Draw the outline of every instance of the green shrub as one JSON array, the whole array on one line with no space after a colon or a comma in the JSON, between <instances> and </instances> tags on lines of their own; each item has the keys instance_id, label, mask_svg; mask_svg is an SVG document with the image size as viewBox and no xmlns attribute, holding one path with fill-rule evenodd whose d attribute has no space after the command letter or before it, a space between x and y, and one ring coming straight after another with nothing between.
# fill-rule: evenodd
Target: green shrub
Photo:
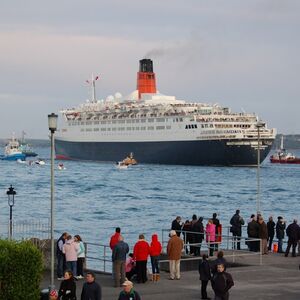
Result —
<instances>
[{"instance_id":1,"label":"green shrub","mask_svg":"<svg viewBox=\"0 0 300 300\"><path fill-rule=\"evenodd\" d=\"M40 284L42 276L43 268L42 253L30 242L18 242L14 241L0 240L0 300L36 300L40 299Z\"/></svg>"}]
</instances>

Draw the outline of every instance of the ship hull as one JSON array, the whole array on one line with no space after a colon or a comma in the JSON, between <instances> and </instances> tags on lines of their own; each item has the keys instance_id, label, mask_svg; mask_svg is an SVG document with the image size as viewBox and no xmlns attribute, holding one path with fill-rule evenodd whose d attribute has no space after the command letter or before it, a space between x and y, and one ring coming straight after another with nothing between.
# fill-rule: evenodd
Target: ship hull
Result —
<instances>
[{"instance_id":1,"label":"ship hull","mask_svg":"<svg viewBox=\"0 0 300 300\"><path fill-rule=\"evenodd\" d=\"M257 148L247 144L240 143L239 145L235 145L236 140L232 140L178 141L148 142L73 142L56 139L55 143L56 157L58 159L88 160L95 161L110 161L114 162L119 161L131 153L133 153L136 160L140 163L179 165L208 165L231 166L253 166L257 165ZM260 158L261 162L266 158L272 146L272 142L265 143L265 145L263 140L260 152Z\"/></svg>"}]
</instances>

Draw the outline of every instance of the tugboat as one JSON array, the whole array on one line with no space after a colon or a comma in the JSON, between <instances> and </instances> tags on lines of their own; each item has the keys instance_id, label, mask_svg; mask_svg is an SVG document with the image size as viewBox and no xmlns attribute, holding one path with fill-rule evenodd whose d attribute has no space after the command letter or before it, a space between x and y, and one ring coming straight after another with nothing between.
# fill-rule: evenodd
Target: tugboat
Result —
<instances>
[{"instance_id":1,"label":"tugboat","mask_svg":"<svg viewBox=\"0 0 300 300\"><path fill-rule=\"evenodd\" d=\"M20 144L19 143L15 138L13 134L11 141L10 139L8 143L5 147L4 153L5 154L0 157L1 160L17 161L19 159L23 161L26 157L26 155L22 153L22 152L19 148Z\"/></svg>"},{"instance_id":2,"label":"tugboat","mask_svg":"<svg viewBox=\"0 0 300 300\"><path fill-rule=\"evenodd\" d=\"M295 156L294 154L287 152L283 145L283 134L281 137L281 144L280 148L275 154L271 155L270 160L271 163L288 164L300 164L300 158Z\"/></svg>"}]
</instances>

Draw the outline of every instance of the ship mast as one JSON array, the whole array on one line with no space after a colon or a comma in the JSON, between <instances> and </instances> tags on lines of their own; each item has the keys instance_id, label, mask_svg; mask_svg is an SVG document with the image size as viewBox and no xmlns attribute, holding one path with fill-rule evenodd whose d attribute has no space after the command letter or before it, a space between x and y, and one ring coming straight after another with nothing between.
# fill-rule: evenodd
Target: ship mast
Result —
<instances>
[{"instance_id":1,"label":"ship mast","mask_svg":"<svg viewBox=\"0 0 300 300\"><path fill-rule=\"evenodd\" d=\"M95 81L99 79L99 76L97 76L94 78L93 72L92 75L91 80L86 80L87 83L91 86L92 92L92 102L96 102L96 94Z\"/></svg>"}]
</instances>

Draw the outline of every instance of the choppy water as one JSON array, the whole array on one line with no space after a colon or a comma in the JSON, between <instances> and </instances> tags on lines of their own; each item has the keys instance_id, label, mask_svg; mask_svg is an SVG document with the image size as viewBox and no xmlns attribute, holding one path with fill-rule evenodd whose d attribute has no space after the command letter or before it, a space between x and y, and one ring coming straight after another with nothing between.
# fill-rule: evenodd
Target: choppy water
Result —
<instances>
[{"instance_id":1,"label":"choppy water","mask_svg":"<svg viewBox=\"0 0 300 300\"><path fill-rule=\"evenodd\" d=\"M55 207L56 223L55 227L57 235L61 232L66 230L73 234L80 234L85 241L106 243L117 225L127 232L127 240L135 241L139 233L145 233L148 240L153 232L160 232L162 228L169 228L171 222L176 215L181 215L183 219L191 218L194 213L199 216L210 217L213 212L217 212L222 223L226 224L237 208L241 209L241 215L248 219L251 213L256 211L257 183L256 168L205 167L151 165L139 165L123 170L118 170L112 163L105 163L66 161L64 171L55 170ZM8 220L9 210L7 202L6 191L11 183L17 191L16 203L13 209L14 220L36 219L47 219L50 214L50 163L48 159L45 166L34 166L22 165L15 162L0 161L0 211L1 225ZM300 217L300 197L299 193L300 179L300 165L272 165L266 160L261 168L261 211L265 217L283 215L289 222L295 217ZM49 151L46 147L36 149L41 157L49 158Z\"/></svg>"}]
</instances>

